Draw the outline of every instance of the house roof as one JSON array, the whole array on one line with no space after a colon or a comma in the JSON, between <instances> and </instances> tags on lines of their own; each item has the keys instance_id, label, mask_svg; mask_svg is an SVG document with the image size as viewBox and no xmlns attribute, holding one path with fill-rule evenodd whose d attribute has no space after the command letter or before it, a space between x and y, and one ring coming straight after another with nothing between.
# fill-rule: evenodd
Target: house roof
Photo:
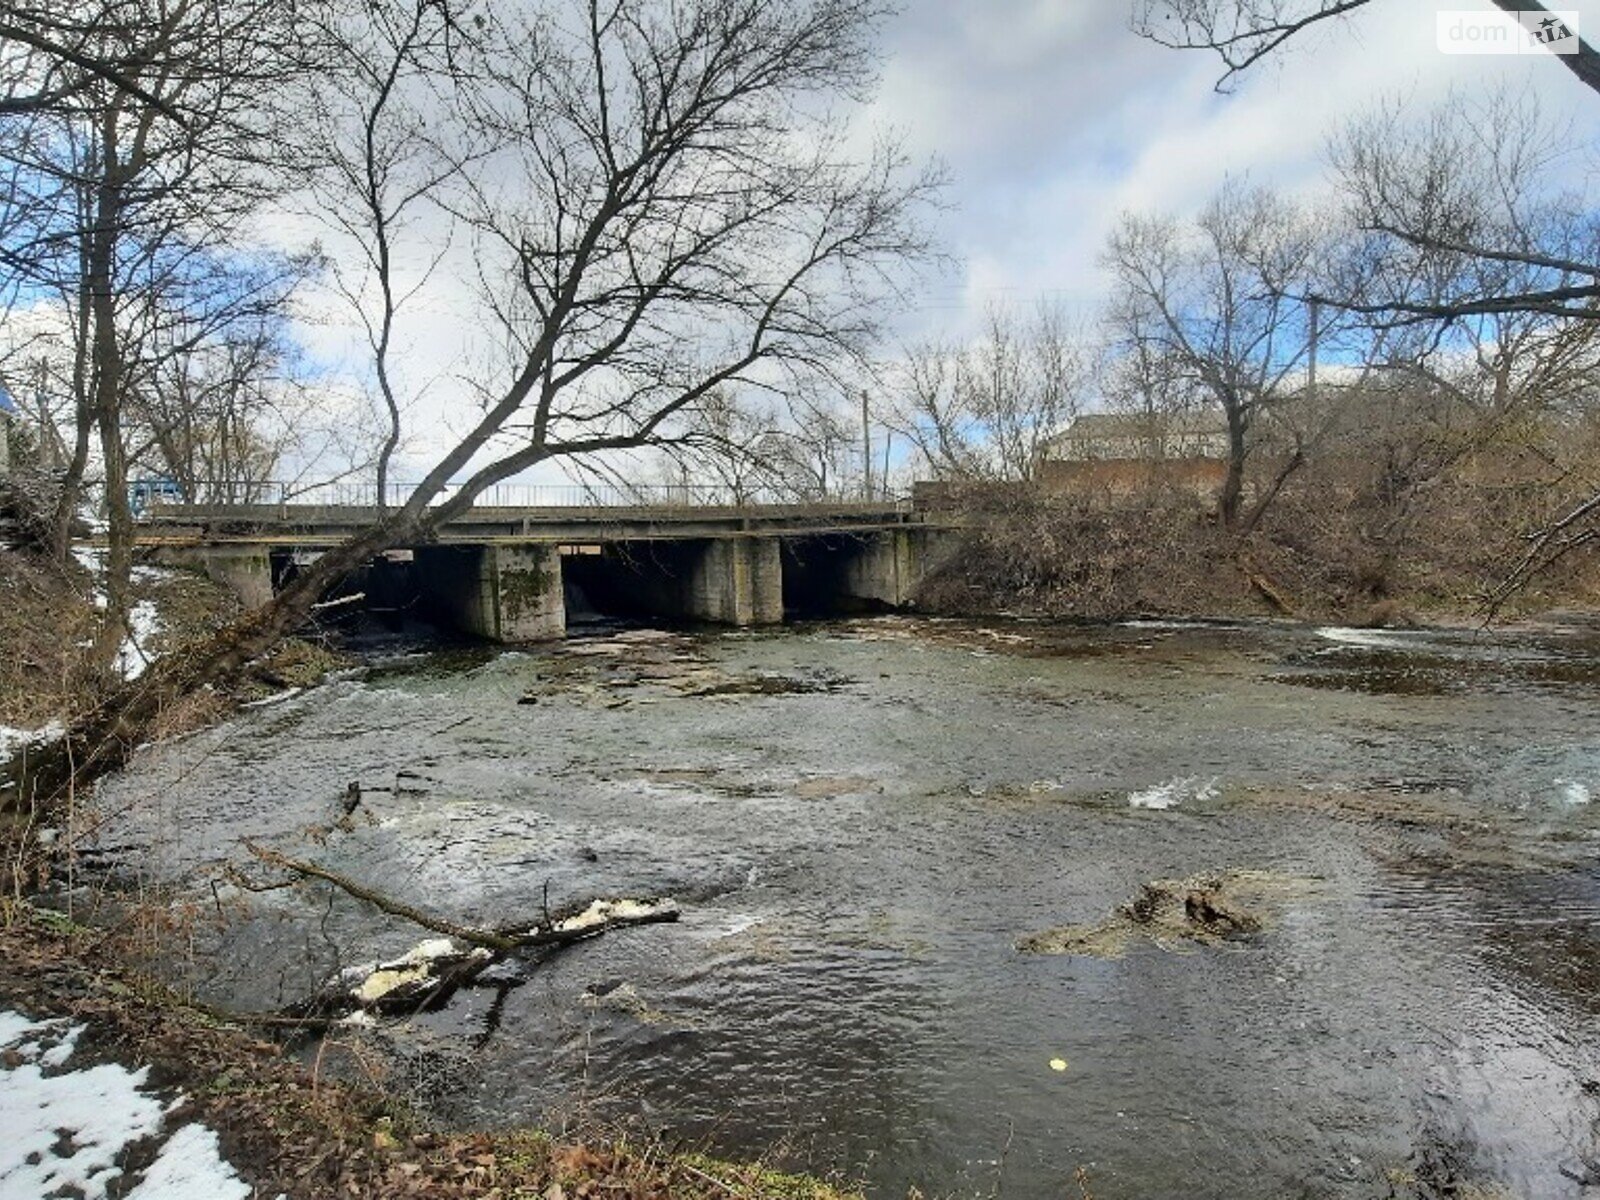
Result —
<instances>
[{"instance_id":1,"label":"house roof","mask_svg":"<svg viewBox=\"0 0 1600 1200\"><path fill-rule=\"evenodd\" d=\"M1077 416L1066 429L1049 439L1053 443L1091 439L1145 438L1158 435L1171 436L1206 436L1226 433L1226 424L1220 412L1202 412L1170 413L1090 413Z\"/></svg>"}]
</instances>

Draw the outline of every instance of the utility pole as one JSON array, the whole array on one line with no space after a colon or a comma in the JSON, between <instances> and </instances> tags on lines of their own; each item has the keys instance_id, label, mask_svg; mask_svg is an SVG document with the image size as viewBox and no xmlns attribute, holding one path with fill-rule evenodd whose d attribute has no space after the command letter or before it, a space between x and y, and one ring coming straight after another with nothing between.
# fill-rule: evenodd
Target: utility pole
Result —
<instances>
[{"instance_id":1,"label":"utility pole","mask_svg":"<svg viewBox=\"0 0 1600 1200\"><path fill-rule=\"evenodd\" d=\"M864 388L861 393L861 406L863 445L864 484L863 482L864 498L870 501L873 493L872 484L872 454L869 409L869 394Z\"/></svg>"},{"instance_id":2,"label":"utility pole","mask_svg":"<svg viewBox=\"0 0 1600 1200\"><path fill-rule=\"evenodd\" d=\"M1313 298L1309 302L1308 395L1315 401L1318 379L1321 300Z\"/></svg>"}]
</instances>

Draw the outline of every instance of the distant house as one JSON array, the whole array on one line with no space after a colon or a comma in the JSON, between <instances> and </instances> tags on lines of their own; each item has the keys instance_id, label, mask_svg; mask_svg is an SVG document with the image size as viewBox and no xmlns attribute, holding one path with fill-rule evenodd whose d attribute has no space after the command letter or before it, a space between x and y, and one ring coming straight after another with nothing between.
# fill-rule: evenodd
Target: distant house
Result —
<instances>
[{"instance_id":1,"label":"distant house","mask_svg":"<svg viewBox=\"0 0 1600 1200\"><path fill-rule=\"evenodd\" d=\"M1158 486L1173 487L1202 496L1212 495L1225 479L1229 445L1226 423L1220 412L1203 411L1188 413L1093 413L1077 417L1068 428L1047 440L1042 446L1036 470L1037 480L1051 490L1088 494L1127 495Z\"/></svg>"},{"instance_id":2,"label":"distant house","mask_svg":"<svg viewBox=\"0 0 1600 1200\"><path fill-rule=\"evenodd\" d=\"M7 478L10 473L10 445L12 424L20 418L20 412L12 397L3 384L0 384L0 480Z\"/></svg>"},{"instance_id":3,"label":"distant house","mask_svg":"<svg viewBox=\"0 0 1600 1200\"><path fill-rule=\"evenodd\" d=\"M1168 413L1092 413L1077 417L1067 429L1045 441L1042 451L1044 461L1077 462L1114 461L1154 461L1201 458L1227 459L1228 435L1225 419L1218 411Z\"/></svg>"}]
</instances>

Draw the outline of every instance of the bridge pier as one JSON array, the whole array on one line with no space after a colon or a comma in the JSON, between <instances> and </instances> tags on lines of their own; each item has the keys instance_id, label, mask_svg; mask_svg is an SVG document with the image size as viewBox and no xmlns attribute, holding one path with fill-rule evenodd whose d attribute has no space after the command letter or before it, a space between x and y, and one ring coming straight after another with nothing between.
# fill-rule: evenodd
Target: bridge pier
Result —
<instances>
[{"instance_id":1,"label":"bridge pier","mask_svg":"<svg viewBox=\"0 0 1600 1200\"><path fill-rule=\"evenodd\" d=\"M565 633L566 621L561 562L557 546L541 544L506 545L493 543L477 545L436 545L416 548L414 560L417 584L427 606L462 631L492 641L508 643L560 639Z\"/></svg>"},{"instance_id":2,"label":"bridge pier","mask_svg":"<svg viewBox=\"0 0 1600 1200\"><path fill-rule=\"evenodd\" d=\"M842 597L860 604L896 609L904 608L912 602L915 588L921 579L923 551L920 539L903 529L893 529L862 538L859 551L845 557L840 586Z\"/></svg>"},{"instance_id":3,"label":"bridge pier","mask_svg":"<svg viewBox=\"0 0 1600 1200\"><path fill-rule=\"evenodd\" d=\"M782 624L784 614L781 555L779 541L770 538L738 537L703 542L691 562L682 600L682 615L698 621L736 626Z\"/></svg>"},{"instance_id":4,"label":"bridge pier","mask_svg":"<svg viewBox=\"0 0 1600 1200\"><path fill-rule=\"evenodd\" d=\"M209 579L231 591L248 610L270 603L274 595L273 572L269 548L265 546L216 544L196 547L162 547L152 557L158 564L197 570Z\"/></svg>"}]
</instances>

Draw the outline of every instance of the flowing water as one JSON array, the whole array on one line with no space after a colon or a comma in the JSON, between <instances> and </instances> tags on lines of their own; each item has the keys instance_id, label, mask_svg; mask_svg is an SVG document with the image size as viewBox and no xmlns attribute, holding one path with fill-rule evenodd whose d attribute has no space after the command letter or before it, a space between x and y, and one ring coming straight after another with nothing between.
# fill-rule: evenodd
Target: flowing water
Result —
<instances>
[{"instance_id":1,"label":"flowing water","mask_svg":"<svg viewBox=\"0 0 1600 1200\"><path fill-rule=\"evenodd\" d=\"M1600 641L1582 630L1519 634L1346 631L1282 625L1063 627L886 619L743 633L607 633L539 651L430 653L395 659L145 754L100 799L122 813L102 850L155 875L197 880L252 835L458 919L497 925L587 895L674 895L682 922L614 933L466 991L390 1040L420 1092L447 1120L494 1125L580 1117L637 1121L669 1136L864 1181L869 1194L1079 1196L1078 1170L1096 1197L1574 1196L1600 1174L1600 749ZM212 999L266 1009L301 997L342 961L403 950L420 935L318 890L253 895L199 968ZM1014 948L1030 932L1105 919L1149 881L1229 868L1290 881L1255 935L1217 946L1134 943L1119 957L1035 955ZM351 829L334 827L349 782L364 788Z\"/></svg>"}]
</instances>

